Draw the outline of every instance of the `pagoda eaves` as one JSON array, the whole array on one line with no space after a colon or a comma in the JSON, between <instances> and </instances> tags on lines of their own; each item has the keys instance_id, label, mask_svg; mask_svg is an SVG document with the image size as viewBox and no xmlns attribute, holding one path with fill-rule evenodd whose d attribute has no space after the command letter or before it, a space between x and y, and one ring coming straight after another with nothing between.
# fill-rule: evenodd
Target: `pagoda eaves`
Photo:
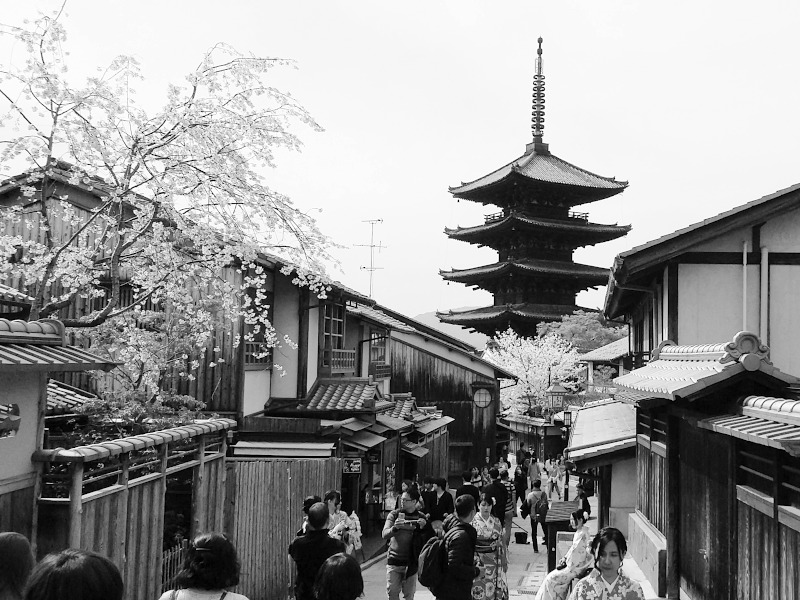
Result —
<instances>
[{"instance_id":1,"label":"pagoda eaves","mask_svg":"<svg viewBox=\"0 0 800 600\"><path fill-rule=\"evenodd\" d=\"M546 235L557 236L561 238L571 238L582 241L577 246L591 245L605 241L609 241L626 235L631 229L631 225L611 225L590 223L586 220L579 218L571 218L567 220L549 219L529 216L512 211L509 215L497 217L492 219L488 218L485 224L469 227L445 228L445 234L454 239L461 240L478 245L492 245L487 243L497 236L505 236L514 231L535 234L540 237Z\"/></svg>"},{"instance_id":2,"label":"pagoda eaves","mask_svg":"<svg viewBox=\"0 0 800 600\"><path fill-rule=\"evenodd\" d=\"M437 311L436 315L443 322L472 329L491 336L511 326L519 335L536 336L536 325L541 322L559 320L564 314L571 314L577 310L590 310L574 305L519 303L517 304L505 304L461 311L449 311L443 312Z\"/></svg>"},{"instance_id":3,"label":"pagoda eaves","mask_svg":"<svg viewBox=\"0 0 800 600\"><path fill-rule=\"evenodd\" d=\"M577 279L585 288L607 284L608 278L608 269L571 262L528 258L520 260L510 260L472 268L446 271L440 269L440 274L445 280L480 286L480 282L498 278L504 278L514 274L526 275L537 278L544 276L554 276L560 280Z\"/></svg>"}]
</instances>

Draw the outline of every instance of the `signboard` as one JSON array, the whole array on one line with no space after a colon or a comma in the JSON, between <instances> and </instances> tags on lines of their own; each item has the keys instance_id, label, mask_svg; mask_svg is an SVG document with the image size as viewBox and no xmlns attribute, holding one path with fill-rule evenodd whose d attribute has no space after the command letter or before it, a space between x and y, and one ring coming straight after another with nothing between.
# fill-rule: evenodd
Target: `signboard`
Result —
<instances>
[{"instance_id":1,"label":"signboard","mask_svg":"<svg viewBox=\"0 0 800 600\"><path fill-rule=\"evenodd\" d=\"M361 473L361 458L344 458L343 461L343 465L342 472L345 474L357 474Z\"/></svg>"}]
</instances>

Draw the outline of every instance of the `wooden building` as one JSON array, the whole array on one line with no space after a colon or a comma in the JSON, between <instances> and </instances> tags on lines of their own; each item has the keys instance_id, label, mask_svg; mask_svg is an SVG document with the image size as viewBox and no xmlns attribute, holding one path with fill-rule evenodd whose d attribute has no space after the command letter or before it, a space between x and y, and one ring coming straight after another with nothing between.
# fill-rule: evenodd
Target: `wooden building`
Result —
<instances>
[{"instance_id":1,"label":"wooden building","mask_svg":"<svg viewBox=\"0 0 800 600\"><path fill-rule=\"evenodd\" d=\"M453 239L497 250L498 259L495 263L472 268L441 271L443 279L481 288L493 293L494 305L477 309L437 313L442 321L477 330L490 336L511 326L519 335L534 336L538 322L557 320L576 311L575 297L579 291L604 284L607 278L607 269L575 263L571 257L575 249L619 238L630 230L630 226L604 225L589 222L588 214L570 210L576 206L611 197L623 191L628 183L596 175L556 157L543 142L544 118L544 78L540 37L534 82L532 140L522 156L478 179L450 188L453 197L499 207L500 211L486 216L484 224L444 230Z\"/></svg>"},{"instance_id":2,"label":"wooden building","mask_svg":"<svg viewBox=\"0 0 800 600\"><path fill-rule=\"evenodd\" d=\"M795 378L787 374L800 374L800 354L795 350L800 328L796 304L800 279L800 187L796 184L617 255L611 271L604 312L608 318L623 318L629 321L635 370L614 381L620 389L615 397L637 403L637 456L639 491L635 511L629 521L629 548L657 591L670 598L796 598L800 593L797 541L800 506L796 438ZM720 340L733 340L726 344L708 344Z\"/></svg>"},{"instance_id":3,"label":"wooden building","mask_svg":"<svg viewBox=\"0 0 800 600\"><path fill-rule=\"evenodd\" d=\"M0 319L0 457L0 531L16 531L25 535L36 545L37 533L37 498L39 482L37 465L32 459L36 451L41 450L44 437L48 374L93 369L110 369L115 366L113 362L65 343L64 327L60 322L48 319L30 322Z\"/></svg>"},{"instance_id":4,"label":"wooden building","mask_svg":"<svg viewBox=\"0 0 800 600\"><path fill-rule=\"evenodd\" d=\"M632 353L629 347L630 341L628 336L620 339L580 355L578 358L578 362L586 365L586 388L588 392L609 393L616 391L610 381L615 377L620 376L632 369ZM597 379L597 373L607 367L610 378Z\"/></svg>"}]
</instances>

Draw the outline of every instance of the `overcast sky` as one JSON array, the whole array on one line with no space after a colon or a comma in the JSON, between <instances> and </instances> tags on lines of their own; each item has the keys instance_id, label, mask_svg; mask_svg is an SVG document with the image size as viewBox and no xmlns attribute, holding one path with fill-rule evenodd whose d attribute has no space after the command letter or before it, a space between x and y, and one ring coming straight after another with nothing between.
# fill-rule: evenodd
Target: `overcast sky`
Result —
<instances>
[{"instance_id":1,"label":"overcast sky","mask_svg":"<svg viewBox=\"0 0 800 600\"><path fill-rule=\"evenodd\" d=\"M301 154L281 155L277 170L268 174L271 185L305 209L318 208L321 228L346 248L337 253L343 269L332 277L363 292L369 291L368 273L359 268L369 264L369 219L383 219L374 236L386 247L376 255L374 299L411 316L432 310L492 304L490 294L440 280L439 269L462 268L495 262L497 254L446 238L443 228L479 224L488 209L452 198L447 187L477 178L519 157L530 140L531 90L537 37L543 36L546 83L546 141L554 155L593 172L631 182L628 190L614 198L585 206L593 222L631 224L634 230L625 238L575 252L576 261L608 268L617 253L800 181L800 51L797 44L800 10L799 2L662 2L408 1L220 1L139 0L133 3L74 0L67 5L65 23L74 64L88 72L119 54L134 54L142 63L145 97L161 98L168 82L182 82L208 48L220 40L259 55L295 59L299 68L274 74L275 85L297 97L326 131L298 130L306 145ZM17 23L61 2L3 0L0 22ZM602 307L604 288L580 294L579 305Z\"/></svg>"}]
</instances>

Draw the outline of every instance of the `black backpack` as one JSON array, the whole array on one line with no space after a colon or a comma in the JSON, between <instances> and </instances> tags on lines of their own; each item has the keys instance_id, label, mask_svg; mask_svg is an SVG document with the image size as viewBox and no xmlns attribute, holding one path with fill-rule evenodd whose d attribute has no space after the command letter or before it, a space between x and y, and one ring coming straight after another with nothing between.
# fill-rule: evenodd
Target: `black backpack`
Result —
<instances>
[{"instance_id":1,"label":"black backpack","mask_svg":"<svg viewBox=\"0 0 800 600\"><path fill-rule=\"evenodd\" d=\"M546 516L549 509L549 503L547 497L547 495L543 492L537 501L534 509L537 516L544 517Z\"/></svg>"},{"instance_id":2,"label":"black backpack","mask_svg":"<svg viewBox=\"0 0 800 600\"><path fill-rule=\"evenodd\" d=\"M446 572L447 566L446 533L444 537L434 537L428 540L424 545L419 555L418 566L418 579L419 583L433 591L443 582Z\"/></svg>"}]
</instances>

